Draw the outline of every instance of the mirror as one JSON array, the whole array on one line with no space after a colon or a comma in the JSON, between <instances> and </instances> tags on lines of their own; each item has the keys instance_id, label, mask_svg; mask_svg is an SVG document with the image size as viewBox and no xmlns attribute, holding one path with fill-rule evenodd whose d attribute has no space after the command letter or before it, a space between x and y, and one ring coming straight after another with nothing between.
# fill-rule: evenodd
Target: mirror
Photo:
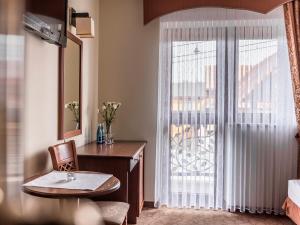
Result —
<instances>
[{"instance_id":1,"label":"mirror","mask_svg":"<svg viewBox=\"0 0 300 225\"><path fill-rule=\"evenodd\" d=\"M79 38L72 34L68 32L67 35L67 44L66 48L60 48L59 53L59 122L58 139L64 139L76 136L82 134L82 116L81 81L81 74L82 46L82 42Z\"/></svg>"}]
</instances>

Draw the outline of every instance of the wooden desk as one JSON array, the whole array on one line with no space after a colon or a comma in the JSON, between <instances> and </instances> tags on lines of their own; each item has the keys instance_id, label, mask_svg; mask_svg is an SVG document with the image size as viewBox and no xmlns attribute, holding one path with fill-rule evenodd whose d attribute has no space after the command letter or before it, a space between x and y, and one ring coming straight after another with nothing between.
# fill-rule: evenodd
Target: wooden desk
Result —
<instances>
[{"instance_id":1,"label":"wooden desk","mask_svg":"<svg viewBox=\"0 0 300 225\"><path fill-rule=\"evenodd\" d=\"M130 204L130 208L128 214L128 222L134 224L137 222L137 217L139 216L144 204L144 150L147 142L139 141L119 141L111 145L97 145L96 142L86 145L77 149L78 161L80 170L108 173L112 174L120 180L121 186L119 190L100 199L104 200L112 200L126 202Z\"/></svg>"}]
</instances>

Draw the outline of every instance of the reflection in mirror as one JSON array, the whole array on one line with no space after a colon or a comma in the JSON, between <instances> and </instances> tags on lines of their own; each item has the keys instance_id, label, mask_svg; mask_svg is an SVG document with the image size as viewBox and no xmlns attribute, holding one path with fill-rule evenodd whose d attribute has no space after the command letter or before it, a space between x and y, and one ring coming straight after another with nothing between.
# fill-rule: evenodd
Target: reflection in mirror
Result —
<instances>
[{"instance_id":1,"label":"reflection in mirror","mask_svg":"<svg viewBox=\"0 0 300 225\"><path fill-rule=\"evenodd\" d=\"M78 130L80 127L80 118L79 101L80 95L79 91L80 87L80 63L79 65L80 59L80 46L76 43L70 39L68 39L67 44L65 51L64 58L65 58L64 63L64 101L65 105L64 120L64 132L68 132L74 130Z\"/></svg>"},{"instance_id":2,"label":"reflection in mirror","mask_svg":"<svg viewBox=\"0 0 300 225\"><path fill-rule=\"evenodd\" d=\"M72 137L81 134L81 64L82 44L81 40L72 34L68 32L67 48L60 48L60 99L59 132L59 139L62 139Z\"/></svg>"}]
</instances>

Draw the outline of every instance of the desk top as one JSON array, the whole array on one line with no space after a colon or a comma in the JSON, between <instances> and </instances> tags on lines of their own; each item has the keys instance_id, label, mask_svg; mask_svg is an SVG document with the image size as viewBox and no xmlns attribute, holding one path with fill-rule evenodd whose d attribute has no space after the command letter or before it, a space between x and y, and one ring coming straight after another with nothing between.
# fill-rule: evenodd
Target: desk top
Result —
<instances>
[{"instance_id":1,"label":"desk top","mask_svg":"<svg viewBox=\"0 0 300 225\"><path fill-rule=\"evenodd\" d=\"M144 148L147 142L143 141L116 141L114 144L110 145L101 144L97 144L96 141L78 148L77 150L77 154L80 158L80 156L103 157L120 158L125 158L132 159L137 157Z\"/></svg>"},{"instance_id":2,"label":"desk top","mask_svg":"<svg viewBox=\"0 0 300 225\"><path fill-rule=\"evenodd\" d=\"M120 180L114 176L109 179L102 185L94 191L82 190L61 189L57 188L52 188L30 187L23 187L23 191L28 194L40 197L49 198L54 198L58 199L65 198L88 198L97 197L109 194L119 189L120 187ZM42 173L42 174L34 176L25 180L25 184L26 183L46 174L48 173ZM84 170L79 172L84 173ZM90 173L92 172L88 172L86 173ZM92 173L96 173L98 172L94 172Z\"/></svg>"}]
</instances>

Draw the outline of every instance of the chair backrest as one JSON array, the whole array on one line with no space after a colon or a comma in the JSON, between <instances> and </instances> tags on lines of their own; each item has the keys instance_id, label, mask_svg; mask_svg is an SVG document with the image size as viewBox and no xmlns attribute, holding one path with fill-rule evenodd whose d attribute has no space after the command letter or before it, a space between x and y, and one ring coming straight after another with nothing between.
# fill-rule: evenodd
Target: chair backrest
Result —
<instances>
[{"instance_id":1,"label":"chair backrest","mask_svg":"<svg viewBox=\"0 0 300 225\"><path fill-rule=\"evenodd\" d=\"M79 170L78 162L77 157L75 141L71 139L71 141L53 146L49 147L49 151L51 156L53 167L54 170L61 171L75 171Z\"/></svg>"}]
</instances>

